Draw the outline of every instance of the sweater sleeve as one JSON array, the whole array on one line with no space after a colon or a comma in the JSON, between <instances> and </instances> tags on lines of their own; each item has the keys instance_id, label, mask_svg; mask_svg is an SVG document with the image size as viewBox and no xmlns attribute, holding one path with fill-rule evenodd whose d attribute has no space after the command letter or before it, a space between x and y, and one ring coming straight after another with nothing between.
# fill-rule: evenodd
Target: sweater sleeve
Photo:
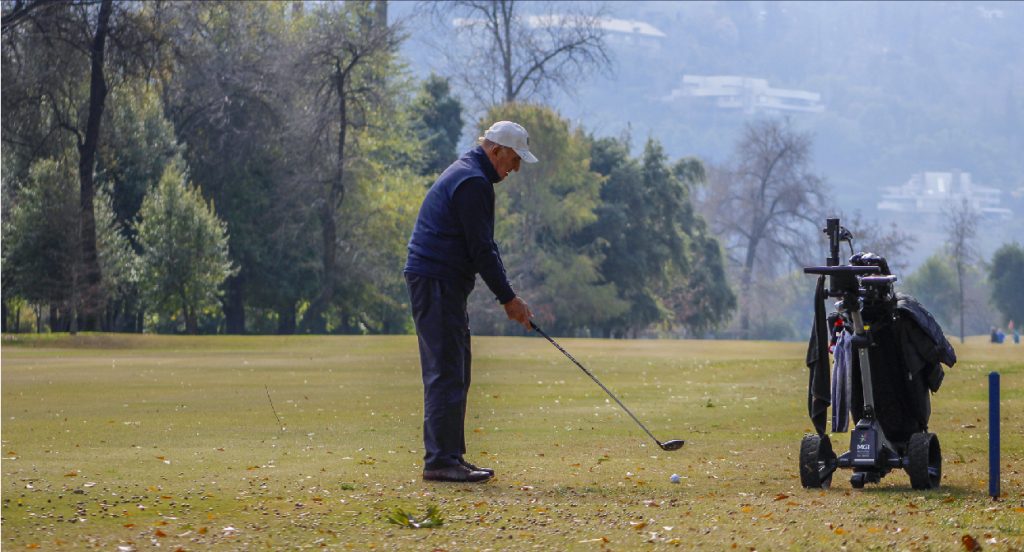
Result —
<instances>
[{"instance_id":1,"label":"sweater sleeve","mask_svg":"<svg viewBox=\"0 0 1024 552\"><path fill-rule=\"evenodd\" d=\"M514 299L516 295L510 285L494 239L494 200L493 187L481 178L471 178L459 185L453 196L453 204L465 236L473 266L500 303L504 304Z\"/></svg>"}]
</instances>

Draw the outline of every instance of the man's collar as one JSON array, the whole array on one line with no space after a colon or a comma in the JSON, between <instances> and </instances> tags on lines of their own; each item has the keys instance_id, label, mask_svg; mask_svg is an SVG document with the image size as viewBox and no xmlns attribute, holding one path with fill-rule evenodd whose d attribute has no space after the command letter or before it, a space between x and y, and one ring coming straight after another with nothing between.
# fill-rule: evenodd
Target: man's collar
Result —
<instances>
[{"instance_id":1,"label":"man's collar","mask_svg":"<svg viewBox=\"0 0 1024 552\"><path fill-rule=\"evenodd\" d=\"M493 184L499 182L501 179L491 161L481 146L476 146L472 151L471 149L470 154L479 159L479 163L485 174L489 182Z\"/></svg>"}]
</instances>

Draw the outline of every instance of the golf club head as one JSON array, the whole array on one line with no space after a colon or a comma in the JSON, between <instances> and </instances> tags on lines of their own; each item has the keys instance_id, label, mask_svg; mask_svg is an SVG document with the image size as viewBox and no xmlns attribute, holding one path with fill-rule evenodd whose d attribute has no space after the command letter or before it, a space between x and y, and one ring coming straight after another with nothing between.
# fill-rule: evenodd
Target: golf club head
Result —
<instances>
[{"instance_id":1,"label":"golf club head","mask_svg":"<svg viewBox=\"0 0 1024 552\"><path fill-rule=\"evenodd\" d=\"M680 449L685 444L685 440L671 440L664 442L658 442L659 446L666 451L674 451Z\"/></svg>"}]
</instances>

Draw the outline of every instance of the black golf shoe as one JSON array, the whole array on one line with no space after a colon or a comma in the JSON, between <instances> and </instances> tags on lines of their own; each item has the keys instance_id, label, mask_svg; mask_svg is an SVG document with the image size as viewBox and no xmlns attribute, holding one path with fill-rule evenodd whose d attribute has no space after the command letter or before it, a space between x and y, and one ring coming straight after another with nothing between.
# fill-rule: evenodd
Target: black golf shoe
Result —
<instances>
[{"instance_id":1,"label":"black golf shoe","mask_svg":"<svg viewBox=\"0 0 1024 552\"><path fill-rule=\"evenodd\" d=\"M460 458L459 461L461 465L473 471L479 471L484 472L489 474L489 476L493 476L495 471L491 468L478 467L464 459Z\"/></svg>"},{"instance_id":2,"label":"black golf shoe","mask_svg":"<svg viewBox=\"0 0 1024 552\"><path fill-rule=\"evenodd\" d=\"M460 482L480 482L485 481L491 478L492 474L484 471L472 470L463 465L456 465L436 469L423 471L423 479L427 481Z\"/></svg>"}]
</instances>

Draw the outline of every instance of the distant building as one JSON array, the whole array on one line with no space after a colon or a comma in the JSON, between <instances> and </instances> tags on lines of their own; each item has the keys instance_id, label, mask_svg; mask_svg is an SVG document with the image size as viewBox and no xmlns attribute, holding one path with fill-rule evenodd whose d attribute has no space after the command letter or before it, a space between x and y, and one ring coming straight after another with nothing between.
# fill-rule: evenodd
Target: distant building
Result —
<instances>
[{"instance_id":1,"label":"distant building","mask_svg":"<svg viewBox=\"0 0 1024 552\"><path fill-rule=\"evenodd\" d=\"M801 90L774 88L770 87L766 79L737 76L713 76L683 75L682 87L674 89L664 100L670 101L685 97L709 98L716 106L723 109L737 109L749 114L766 111L771 112L781 112L786 111L819 113L825 110L819 93Z\"/></svg>"},{"instance_id":2,"label":"distant building","mask_svg":"<svg viewBox=\"0 0 1024 552\"><path fill-rule=\"evenodd\" d=\"M884 188L883 196L877 204L879 210L901 213L924 214L940 214L965 200L974 211L984 216L1006 220L1013 219L1013 211L1002 206L1002 191L995 188L977 185L972 182L970 173L958 171L950 172L924 172L914 174L904 185Z\"/></svg>"}]
</instances>

